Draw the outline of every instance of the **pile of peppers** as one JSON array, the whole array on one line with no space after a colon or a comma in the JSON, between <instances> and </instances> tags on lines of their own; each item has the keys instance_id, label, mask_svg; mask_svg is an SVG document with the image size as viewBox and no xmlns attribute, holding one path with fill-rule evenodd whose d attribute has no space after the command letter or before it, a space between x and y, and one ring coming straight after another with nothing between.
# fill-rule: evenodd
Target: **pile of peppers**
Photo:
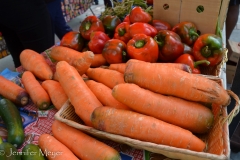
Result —
<instances>
[{"instance_id":1,"label":"pile of peppers","mask_svg":"<svg viewBox=\"0 0 240 160\"><path fill-rule=\"evenodd\" d=\"M95 16L89 16L84 19L80 25L78 32L74 32L67 34L63 37L61 45L63 45L79 51L88 50L92 51L95 54L101 54L107 62L108 64L117 63L123 63L130 59L136 59L152 63L159 62L183 63L190 66L194 74L201 74L199 66L216 66L222 62L224 55L223 43L221 37L216 34L211 33L201 34L197 27L193 22L185 21L172 26L168 22L161 20L153 19L151 12L150 13L151 7L145 8L138 6L134 6L124 18L119 17L115 15L106 15L101 17L101 19Z\"/></svg>"}]
</instances>

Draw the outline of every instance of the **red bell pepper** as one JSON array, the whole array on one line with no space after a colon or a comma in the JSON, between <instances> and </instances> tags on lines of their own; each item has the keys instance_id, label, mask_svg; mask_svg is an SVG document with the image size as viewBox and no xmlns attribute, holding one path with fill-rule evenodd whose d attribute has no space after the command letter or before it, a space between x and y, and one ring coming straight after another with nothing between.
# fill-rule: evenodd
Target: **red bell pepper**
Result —
<instances>
[{"instance_id":1,"label":"red bell pepper","mask_svg":"<svg viewBox=\"0 0 240 160\"><path fill-rule=\"evenodd\" d=\"M193 49L193 53L194 59L199 60L207 60L210 62L209 66L215 66L219 64L220 64L223 59L224 55L224 51L223 46L222 39L218 36L214 34L202 34L204 35L200 35L194 44Z\"/></svg>"},{"instance_id":2,"label":"red bell pepper","mask_svg":"<svg viewBox=\"0 0 240 160\"><path fill-rule=\"evenodd\" d=\"M140 22L147 23L151 23L153 18L152 17L150 13L149 12L150 8L151 9L150 7L145 10L141 7L139 6L137 6L131 9L133 10L130 11L129 18L131 23Z\"/></svg>"},{"instance_id":3,"label":"red bell pepper","mask_svg":"<svg viewBox=\"0 0 240 160\"><path fill-rule=\"evenodd\" d=\"M104 46L102 53L103 56L109 64L118 63L122 63L127 61L127 55L126 46L125 42L122 41L118 39L111 39L107 41Z\"/></svg>"},{"instance_id":4,"label":"red bell pepper","mask_svg":"<svg viewBox=\"0 0 240 160\"><path fill-rule=\"evenodd\" d=\"M185 53L183 54L175 60L175 63L182 63L188 65L189 65L192 70L192 73L195 74L201 74L201 72L199 68L199 65L204 64L209 65L210 63L209 61L205 60L198 61L194 61L194 57L191 54Z\"/></svg>"},{"instance_id":5,"label":"red bell pepper","mask_svg":"<svg viewBox=\"0 0 240 160\"><path fill-rule=\"evenodd\" d=\"M103 33L105 32L98 31L94 31L96 32L92 32L90 38L90 42L89 40L88 46L90 50L91 51L95 54L101 54L105 44L109 39L110 41L110 39L107 34Z\"/></svg>"},{"instance_id":6,"label":"red bell pepper","mask_svg":"<svg viewBox=\"0 0 240 160\"><path fill-rule=\"evenodd\" d=\"M129 13L126 17L125 15L125 19L124 17L123 22L126 22L131 23L129 17Z\"/></svg>"},{"instance_id":7,"label":"red bell pepper","mask_svg":"<svg viewBox=\"0 0 240 160\"><path fill-rule=\"evenodd\" d=\"M122 40L123 42L127 43L131 38L129 31L130 23L126 22L123 22L121 23L116 27L114 37L116 39Z\"/></svg>"},{"instance_id":8,"label":"red bell pepper","mask_svg":"<svg viewBox=\"0 0 240 160\"><path fill-rule=\"evenodd\" d=\"M152 25L153 26L158 30L156 31L165 30L171 30L172 29L171 25L167 22L160 20L153 20Z\"/></svg>"},{"instance_id":9,"label":"red bell pepper","mask_svg":"<svg viewBox=\"0 0 240 160\"><path fill-rule=\"evenodd\" d=\"M85 44L84 40L80 33L76 31L71 31L67 33L63 36L63 37L60 42L60 45L63 46L70 48L71 48L78 51L82 51L83 47L84 49Z\"/></svg>"},{"instance_id":10,"label":"red bell pepper","mask_svg":"<svg viewBox=\"0 0 240 160\"><path fill-rule=\"evenodd\" d=\"M184 22L181 22L173 27L172 30L173 31L179 35L183 43L185 43L190 46L192 46L196 40L199 36L197 32L197 28L194 23L190 22L186 22L188 21Z\"/></svg>"},{"instance_id":11,"label":"red bell pepper","mask_svg":"<svg viewBox=\"0 0 240 160\"><path fill-rule=\"evenodd\" d=\"M116 16L106 15L108 16L103 17L102 21L105 31L106 34L111 38L113 37L115 30L115 29L121 22L121 20Z\"/></svg>"},{"instance_id":12,"label":"red bell pepper","mask_svg":"<svg viewBox=\"0 0 240 160\"><path fill-rule=\"evenodd\" d=\"M184 45L181 41L181 39L179 36L179 35L172 31L166 30L162 30L158 32L158 33L154 38L157 43L158 43L159 49L159 60L165 62L174 62L179 56L183 54L184 50Z\"/></svg>"},{"instance_id":13,"label":"red bell pepper","mask_svg":"<svg viewBox=\"0 0 240 160\"><path fill-rule=\"evenodd\" d=\"M92 32L96 31L100 31L105 32L105 30L103 24L101 20L95 16L89 16L85 18L82 22L79 28L79 30L83 38L87 40L90 40L90 36Z\"/></svg>"},{"instance_id":14,"label":"red bell pepper","mask_svg":"<svg viewBox=\"0 0 240 160\"><path fill-rule=\"evenodd\" d=\"M153 0L146 0L147 4L149 5L153 5Z\"/></svg>"},{"instance_id":15,"label":"red bell pepper","mask_svg":"<svg viewBox=\"0 0 240 160\"><path fill-rule=\"evenodd\" d=\"M128 41L127 46L127 53L129 57L129 58L134 59L140 60L148 62L157 62L158 58L158 45L155 40L151 37L144 34L137 34L133 36L133 38Z\"/></svg>"},{"instance_id":16,"label":"red bell pepper","mask_svg":"<svg viewBox=\"0 0 240 160\"><path fill-rule=\"evenodd\" d=\"M152 38L156 36L157 32L157 29L151 25L147 23L138 22L134 22L136 23L131 24L129 28L129 32L131 37L132 37L136 34L140 34L138 33L144 34L148 36L151 36Z\"/></svg>"}]
</instances>

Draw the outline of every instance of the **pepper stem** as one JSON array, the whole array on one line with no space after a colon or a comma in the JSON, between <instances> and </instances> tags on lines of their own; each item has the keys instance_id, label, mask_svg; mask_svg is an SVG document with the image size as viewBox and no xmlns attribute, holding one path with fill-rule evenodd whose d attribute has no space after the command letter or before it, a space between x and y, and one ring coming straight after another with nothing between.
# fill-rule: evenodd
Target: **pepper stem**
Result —
<instances>
[{"instance_id":1,"label":"pepper stem","mask_svg":"<svg viewBox=\"0 0 240 160\"><path fill-rule=\"evenodd\" d=\"M123 62L126 62L127 60L127 52L123 51L122 52L122 58Z\"/></svg>"},{"instance_id":2,"label":"pepper stem","mask_svg":"<svg viewBox=\"0 0 240 160\"><path fill-rule=\"evenodd\" d=\"M211 56L211 50L209 50L208 46L206 46L202 48L201 51L202 56L204 56L206 58L210 56Z\"/></svg>"},{"instance_id":3,"label":"pepper stem","mask_svg":"<svg viewBox=\"0 0 240 160\"><path fill-rule=\"evenodd\" d=\"M194 68L198 67L200 64L204 64L209 65L211 63L209 61L205 60L201 60L199 61L195 61L194 64Z\"/></svg>"},{"instance_id":4,"label":"pepper stem","mask_svg":"<svg viewBox=\"0 0 240 160\"><path fill-rule=\"evenodd\" d=\"M158 36L154 37L154 39L160 48L161 46L162 48L163 44L161 40L160 42L157 37Z\"/></svg>"},{"instance_id":5,"label":"pepper stem","mask_svg":"<svg viewBox=\"0 0 240 160\"><path fill-rule=\"evenodd\" d=\"M124 36L124 35L126 32L127 31L123 28L119 28L118 31L119 36Z\"/></svg>"},{"instance_id":6,"label":"pepper stem","mask_svg":"<svg viewBox=\"0 0 240 160\"><path fill-rule=\"evenodd\" d=\"M86 22L85 25L85 30L89 30L91 27L91 22Z\"/></svg>"},{"instance_id":7,"label":"pepper stem","mask_svg":"<svg viewBox=\"0 0 240 160\"><path fill-rule=\"evenodd\" d=\"M134 45L135 45L136 48L141 48L145 45L145 41L143 40L139 40L137 41L136 41Z\"/></svg>"},{"instance_id":8,"label":"pepper stem","mask_svg":"<svg viewBox=\"0 0 240 160\"><path fill-rule=\"evenodd\" d=\"M195 29L191 29L189 30L189 34L191 37L196 36L194 37L199 37L198 33L193 30Z\"/></svg>"}]
</instances>

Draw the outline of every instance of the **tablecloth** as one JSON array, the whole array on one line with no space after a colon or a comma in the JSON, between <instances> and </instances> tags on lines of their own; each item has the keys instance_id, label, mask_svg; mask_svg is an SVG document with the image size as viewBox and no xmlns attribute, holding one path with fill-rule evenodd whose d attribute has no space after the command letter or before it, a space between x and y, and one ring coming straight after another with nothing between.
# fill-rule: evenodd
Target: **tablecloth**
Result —
<instances>
[{"instance_id":1,"label":"tablecloth","mask_svg":"<svg viewBox=\"0 0 240 160\"><path fill-rule=\"evenodd\" d=\"M57 112L53 105L51 106L49 110L45 111L38 110L37 108L30 99L30 101L26 106L22 107L18 107L21 115L22 117L25 135L25 141L23 145L18 149L20 151L25 145L29 143L38 144L38 139L41 134L45 133L52 134L51 127L54 120L54 116ZM120 144L109 140L105 140L99 139L101 141L116 149L120 153L122 160L170 160L170 159L162 155L149 152L144 150L136 149L126 145L127 144ZM0 118L0 135L5 141L7 137L7 130L4 125L3 121ZM55 68L56 62L52 62L50 58L48 57L48 53L51 49L51 48L42 53L48 63L51 67L54 72ZM17 73L20 75L25 71L23 67L19 66L21 67L16 68ZM15 79L14 82L20 85L22 85L20 76L18 76L16 81ZM7 77L7 73L3 72L1 74L6 73L2 76L6 76L9 80L9 77Z\"/></svg>"}]
</instances>

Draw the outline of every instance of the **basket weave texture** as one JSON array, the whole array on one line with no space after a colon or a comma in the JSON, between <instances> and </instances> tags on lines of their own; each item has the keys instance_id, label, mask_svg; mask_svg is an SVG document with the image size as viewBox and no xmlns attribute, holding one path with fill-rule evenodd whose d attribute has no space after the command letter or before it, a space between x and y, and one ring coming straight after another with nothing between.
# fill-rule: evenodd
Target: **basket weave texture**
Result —
<instances>
[{"instance_id":1,"label":"basket weave texture","mask_svg":"<svg viewBox=\"0 0 240 160\"><path fill-rule=\"evenodd\" d=\"M88 126L84 125L82 121L76 113L75 114L74 108L68 100L61 109L56 113L55 118L56 119L68 125L78 129L96 137L103 139L108 139L120 143L126 144L134 148L147 150L151 152L161 154L167 157L175 159L190 160L226 160L230 159L230 151L228 127L228 121L223 121L224 118L228 116L227 112L227 108L216 104L212 104L212 111L214 115L214 123L212 128L209 133L199 136L198 137L205 141L206 145L204 152L197 152L189 150L158 144L147 142L142 141L130 138L101 131ZM213 76L205 76L215 81L222 85L222 81L220 78Z\"/></svg>"}]
</instances>

